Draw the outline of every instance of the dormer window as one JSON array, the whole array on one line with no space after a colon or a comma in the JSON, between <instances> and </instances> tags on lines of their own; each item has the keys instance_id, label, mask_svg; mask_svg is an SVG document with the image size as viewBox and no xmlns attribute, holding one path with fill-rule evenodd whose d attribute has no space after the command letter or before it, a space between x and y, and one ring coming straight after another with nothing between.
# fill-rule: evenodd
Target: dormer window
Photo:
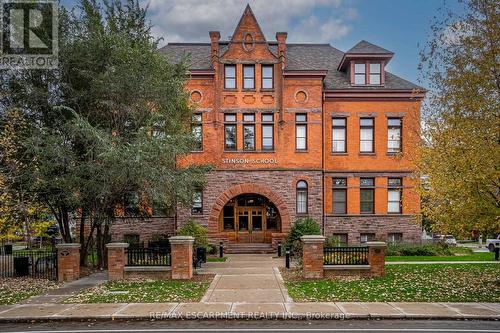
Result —
<instances>
[{"instance_id":1,"label":"dormer window","mask_svg":"<svg viewBox=\"0 0 500 333\"><path fill-rule=\"evenodd\" d=\"M379 63L370 63L369 72L369 84L372 85L380 85L381 83L381 64Z\"/></svg>"},{"instance_id":2,"label":"dormer window","mask_svg":"<svg viewBox=\"0 0 500 333\"><path fill-rule=\"evenodd\" d=\"M353 78L354 80L353 85L381 85L382 81L382 67L381 63L377 61L374 62L368 61L364 62L355 62L353 67L354 73Z\"/></svg>"},{"instance_id":3,"label":"dormer window","mask_svg":"<svg viewBox=\"0 0 500 333\"><path fill-rule=\"evenodd\" d=\"M359 85L365 85L366 83L366 64L364 63L355 63L354 66L354 84Z\"/></svg>"}]
</instances>

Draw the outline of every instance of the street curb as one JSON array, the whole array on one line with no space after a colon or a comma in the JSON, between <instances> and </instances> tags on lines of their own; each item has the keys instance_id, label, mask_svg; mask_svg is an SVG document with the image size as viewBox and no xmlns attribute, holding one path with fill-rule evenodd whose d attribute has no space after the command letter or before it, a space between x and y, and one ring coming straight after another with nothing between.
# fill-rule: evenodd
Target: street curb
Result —
<instances>
[{"instance_id":1,"label":"street curb","mask_svg":"<svg viewBox=\"0 0 500 333\"><path fill-rule=\"evenodd\" d=\"M500 321L500 315L495 316L483 315L467 315L459 314L451 316L436 315L400 314L383 315L377 314L348 314L335 312L315 313L310 314L286 312L280 313L269 312L255 313L243 313L231 312L207 313L199 313L195 316L182 314L169 314L165 316L160 316L108 315L78 316L66 316L50 315L44 316L6 317L0 318L0 323L16 323L39 322L105 321L160 321L183 320L287 320L376 320L392 320L396 319L411 320L477 320Z\"/></svg>"}]
</instances>

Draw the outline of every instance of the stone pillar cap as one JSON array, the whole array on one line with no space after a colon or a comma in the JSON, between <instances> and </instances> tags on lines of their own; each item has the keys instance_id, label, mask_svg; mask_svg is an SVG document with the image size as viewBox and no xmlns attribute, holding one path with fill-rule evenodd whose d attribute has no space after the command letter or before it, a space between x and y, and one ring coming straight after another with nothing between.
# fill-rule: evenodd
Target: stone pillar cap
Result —
<instances>
[{"instance_id":1,"label":"stone pillar cap","mask_svg":"<svg viewBox=\"0 0 500 333\"><path fill-rule=\"evenodd\" d=\"M172 244L189 243L193 243L195 239L194 237L190 236L173 236L169 238L169 242Z\"/></svg>"},{"instance_id":2,"label":"stone pillar cap","mask_svg":"<svg viewBox=\"0 0 500 333\"><path fill-rule=\"evenodd\" d=\"M324 242L326 238L325 236L319 235L305 235L300 237L303 242Z\"/></svg>"},{"instance_id":3,"label":"stone pillar cap","mask_svg":"<svg viewBox=\"0 0 500 333\"><path fill-rule=\"evenodd\" d=\"M77 243L62 243L60 244L56 244L56 248L59 249L67 249L80 248L81 246L81 244Z\"/></svg>"},{"instance_id":4,"label":"stone pillar cap","mask_svg":"<svg viewBox=\"0 0 500 333\"><path fill-rule=\"evenodd\" d=\"M111 248L128 248L129 246L129 244L127 243L108 243L107 245L106 243L106 248L110 249Z\"/></svg>"},{"instance_id":5,"label":"stone pillar cap","mask_svg":"<svg viewBox=\"0 0 500 333\"><path fill-rule=\"evenodd\" d=\"M387 245L387 243L385 242L377 241L373 241L371 242L365 242L366 246L371 247L385 248Z\"/></svg>"}]
</instances>

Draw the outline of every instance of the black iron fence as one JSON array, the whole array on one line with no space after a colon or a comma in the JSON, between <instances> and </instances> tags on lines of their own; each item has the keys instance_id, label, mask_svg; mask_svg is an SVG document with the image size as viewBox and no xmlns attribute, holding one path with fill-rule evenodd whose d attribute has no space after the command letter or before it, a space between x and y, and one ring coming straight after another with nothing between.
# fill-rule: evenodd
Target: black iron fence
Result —
<instances>
[{"instance_id":1,"label":"black iron fence","mask_svg":"<svg viewBox=\"0 0 500 333\"><path fill-rule=\"evenodd\" d=\"M165 247L146 248L136 247L126 249L127 261L127 266L171 266L171 256L170 249Z\"/></svg>"},{"instance_id":2,"label":"black iron fence","mask_svg":"<svg viewBox=\"0 0 500 333\"><path fill-rule=\"evenodd\" d=\"M368 265L368 247L324 247L324 265Z\"/></svg>"},{"instance_id":3,"label":"black iron fence","mask_svg":"<svg viewBox=\"0 0 500 333\"><path fill-rule=\"evenodd\" d=\"M0 257L0 278L27 277L41 279L57 280L57 253L56 249L36 249L32 250L23 250L5 251Z\"/></svg>"}]
</instances>

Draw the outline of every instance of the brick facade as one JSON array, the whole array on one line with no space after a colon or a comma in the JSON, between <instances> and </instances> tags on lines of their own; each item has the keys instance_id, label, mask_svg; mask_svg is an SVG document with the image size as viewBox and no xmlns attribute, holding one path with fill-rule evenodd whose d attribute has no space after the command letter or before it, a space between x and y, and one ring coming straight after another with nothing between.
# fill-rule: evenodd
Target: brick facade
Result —
<instances>
[{"instance_id":1,"label":"brick facade","mask_svg":"<svg viewBox=\"0 0 500 333\"><path fill-rule=\"evenodd\" d=\"M108 258L108 280L110 281L123 280L125 276L124 271L127 264L127 259L125 251L129 244L125 243L110 243L106 245Z\"/></svg>"},{"instance_id":2,"label":"brick facade","mask_svg":"<svg viewBox=\"0 0 500 333\"><path fill-rule=\"evenodd\" d=\"M58 281L70 282L76 280L80 279L80 249L81 245L77 243L68 243L64 244L57 244L57 265Z\"/></svg>"},{"instance_id":3,"label":"brick facade","mask_svg":"<svg viewBox=\"0 0 500 333\"><path fill-rule=\"evenodd\" d=\"M336 234L347 234L348 244L353 245L360 244L360 234L375 234L374 240L383 241L388 241L388 233L402 233L403 241L419 243L421 239L421 228L416 216L410 215L403 216L399 215L375 215L337 216L327 215L325 218L325 228L324 233L327 237Z\"/></svg>"},{"instance_id":4,"label":"brick facade","mask_svg":"<svg viewBox=\"0 0 500 333\"><path fill-rule=\"evenodd\" d=\"M111 242L123 242L126 235L139 235L139 242L146 242L160 238L167 238L175 234L175 218L173 217L134 218L130 217L124 218L119 218L114 221L110 229L111 231Z\"/></svg>"},{"instance_id":5,"label":"brick facade","mask_svg":"<svg viewBox=\"0 0 500 333\"><path fill-rule=\"evenodd\" d=\"M140 220L123 218L117 221L112 228L113 241L122 241L125 234L138 233L142 242L161 234L171 235L191 217L208 228L211 242L236 241L231 234L223 231L221 213L230 200L241 194L261 194L277 207L281 218L281 229L265 237L265 242L277 243L299 217L296 212L297 181L307 182L307 215L315 219L322 228L325 236L341 233L348 234L348 244L358 244L362 233L375 234L374 239L387 240L389 234L402 234L402 241L420 242L420 227L416 222L420 207L420 199L416 190L419 182L412 177L419 139L420 105L425 93L423 89L384 70L393 56L392 52L364 41L345 53L325 44L287 44L287 32L277 32L275 41L267 41L249 5L245 10L229 41L222 41L218 31L208 32L207 43L192 44L174 43L166 46L159 51L172 62L180 61L189 52L192 56L190 60L191 76L186 85L194 112L201 116L201 150L193 152L178 161L179 167L195 164L210 164L215 168L207 176L207 186L203 189L201 214L192 214L190 208L179 207L174 218ZM366 80L370 79L370 63L379 64L381 69L380 85L360 86L355 84L352 68L360 61L366 64ZM374 178L373 214L361 215L360 178ZM333 178L346 178L346 214L340 215L333 211ZM388 178L401 178L401 211L397 214L388 214ZM333 152L332 130L333 118L342 118L346 121L345 152ZM360 121L363 117L373 119L373 151L369 153L361 152ZM400 152L388 152L389 122L393 117L401 120ZM231 122L236 132L235 147L226 148L226 117L229 113L235 117ZM264 140L264 114L272 119L272 149L264 150ZM254 88L250 89L243 87L244 65L253 65ZM225 87L225 66L235 66L235 87ZM253 126L254 148L245 150L244 134L248 125ZM263 66L272 66L272 88L263 87ZM306 134L304 150L297 143L297 133L299 115Z\"/></svg>"}]
</instances>

